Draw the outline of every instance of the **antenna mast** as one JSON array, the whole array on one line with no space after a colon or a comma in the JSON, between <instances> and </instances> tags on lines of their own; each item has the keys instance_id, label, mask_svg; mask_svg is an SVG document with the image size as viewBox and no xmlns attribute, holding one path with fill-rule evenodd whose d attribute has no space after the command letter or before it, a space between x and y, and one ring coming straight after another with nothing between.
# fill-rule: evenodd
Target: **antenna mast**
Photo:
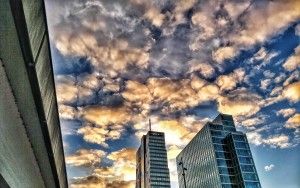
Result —
<instances>
[{"instance_id":1,"label":"antenna mast","mask_svg":"<svg viewBox=\"0 0 300 188\"><path fill-rule=\"evenodd\" d=\"M151 119L149 117L149 128L151 132Z\"/></svg>"}]
</instances>

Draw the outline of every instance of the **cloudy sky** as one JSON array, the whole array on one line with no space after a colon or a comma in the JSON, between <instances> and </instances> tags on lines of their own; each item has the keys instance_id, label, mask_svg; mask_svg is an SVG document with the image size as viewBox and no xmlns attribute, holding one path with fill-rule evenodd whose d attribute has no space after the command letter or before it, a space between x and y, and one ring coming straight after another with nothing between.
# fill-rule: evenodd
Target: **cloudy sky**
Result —
<instances>
[{"instance_id":1,"label":"cloudy sky","mask_svg":"<svg viewBox=\"0 0 300 188\"><path fill-rule=\"evenodd\" d=\"M177 188L177 178L175 157L206 122L211 120L220 112L233 115L238 129L247 133L260 179L263 187L282 188L295 188L300 186L300 39L300 0L294 0L153 0L46 0L47 15L50 35L57 93L69 182L71 188L92 188L96 187L119 188L130 188L135 186L135 153L142 135L146 133L148 119L151 118L154 130L165 132L172 186Z\"/></svg>"}]
</instances>

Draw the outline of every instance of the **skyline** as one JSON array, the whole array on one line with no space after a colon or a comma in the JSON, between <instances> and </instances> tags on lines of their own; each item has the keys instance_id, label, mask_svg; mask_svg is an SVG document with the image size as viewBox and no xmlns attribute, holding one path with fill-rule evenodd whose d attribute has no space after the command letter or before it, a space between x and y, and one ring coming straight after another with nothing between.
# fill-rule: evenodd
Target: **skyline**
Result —
<instances>
[{"instance_id":1,"label":"skyline","mask_svg":"<svg viewBox=\"0 0 300 188\"><path fill-rule=\"evenodd\" d=\"M112 187L117 186L126 188L135 186L135 153L140 143L140 137L148 131L148 119L151 118L153 130L165 132L172 188L178 186L175 157L204 125L215 117L219 112L233 115L238 131L245 132L248 138L262 187L280 187L295 188L300 185L299 178L300 131L300 1L234 0L223 1L169 0L152 1L136 0L121 1L67 0L46 0L46 8L60 117L69 182L72 187L89 186ZM290 172L289 176L282 178L286 171Z\"/></svg>"}]
</instances>

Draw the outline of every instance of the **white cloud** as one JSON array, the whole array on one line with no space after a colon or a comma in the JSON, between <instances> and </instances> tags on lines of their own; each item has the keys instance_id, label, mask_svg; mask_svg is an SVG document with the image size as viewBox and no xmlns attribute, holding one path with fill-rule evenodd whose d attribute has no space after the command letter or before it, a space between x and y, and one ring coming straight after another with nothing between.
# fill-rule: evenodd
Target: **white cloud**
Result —
<instances>
[{"instance_id":1,"label":"white cloud","mask_svg":"<svg viewBox=\"0 0 300 188\"><path fill-rule=\"evenodd\" d=\"M289 117L294 114L295 114L296 110L295 108L289 108L285 109L282 109L277 112L276 111L277 116L282 115L284 117Z\"/></svg>"},{"instance_id":2,"label":"white cloud","mask_svg":"<svg viewBox=\"0 0 300 188\"><path fill-rule=\"evenodd\" d=\"M273 170L273 168L276 166L273 164L271 164L264 167L264 168L266 172Z\"/></svg>"},{"instance_id":3,"label":"white cloud","mask_svg":"<svg viewBox=\"0 0 300 188\"><path fill-rule=\"evenodd\" d=\"M267 137L263 137L262 134L257 131L247 132L247 137L250 143L251 143L258 146L259 145L268 145L271 147L276 148L280 148L282 149L287 148L292 146L292 142L291 144L290 139L287 135L283 134L275 134Z\"/></svg>"}]
</instances>

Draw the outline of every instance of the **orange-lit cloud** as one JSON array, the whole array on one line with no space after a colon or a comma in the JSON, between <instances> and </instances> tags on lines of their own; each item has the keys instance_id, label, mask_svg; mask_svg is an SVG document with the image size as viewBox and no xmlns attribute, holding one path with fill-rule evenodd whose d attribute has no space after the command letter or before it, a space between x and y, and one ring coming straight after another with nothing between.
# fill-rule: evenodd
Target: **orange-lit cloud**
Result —
<instances>
[{"instance_id":1,"label":"orange-lit cloud","mask_svg":"<svg viewBox=\"0 0 300 188\"><path fill-rule=\"evenodd\" d=\"M244 70L240 68L241 69L236 69L234 72L227 75L222 75L217 78L217 82L216 82L218 86L219 86L221 90L230 90L235 88L237 84L243 80L245 75L245 71Z\"/></svg>"},{"instance_id":2,"label":"orange-lit cloud","mask_svg":"<svg viewBox=\"0 0 300 188\"><path fill-rule=\"evenodd\" d=\"M295 53L287 59L283 65L284 68L289 71L293 71L294 70L298 67L300 67L300 46L299 46L295 49Z\"/></svg>"},{"instance_id":3,"label":"orange-lit cloud","mask_svg":"<svg viewBox=\"0 0 300 188\"><path fill-rule=\"evenodd\" d=\"M162 25L165 18L165 15L161 14L159 9L155 8L156 7L153 7L149 8L146 12L144 16L149 20L153 23L152 24L158 27L160 27Z\"/></svg>"},{"instance_id":4,"label":"orange-lit cloud","mask_svg":"<svg viewBox=\"0 0 300 188\"><path fill-rule=\"evenodd\" d=\"M89 150L85 149L82 149L78 150L73 154L66 156L66 162L68 165L75 166L93 166L100 163L102 158L104 157L106 153L104 151L100 150L95 150L91 149Z\"/></svg>"},{"instance_id":5,"label":"orange-lit cloud","mask_svg":"<svg viewBox=\"0 0 300 188\"><path fill-rule=\"evenodd\" d=\"M285 109L282 109L275 113L278 115L282 115L284 117L289 117L294 114L295 114L296 110L295 108L289 108Z\"/></svg>"},{"instance_id":6,"label":"orange-lit cloud","mask_svg":"<svg viewBox=\"0 0 300 188\"><path fill-rule=\"evenodd\" d=\"M73 188L134 188L135 186L135 181L124 181L118 180L108 181L104 178L96 176L97 175L93 175L91 176L80 178L78 178L71 183L70 187Z\"/></svg>"},{"instance_id":7,"label":"orange-lit cloud","mask_svg":"<svg viewBox=\"0 0 300 188\"><path fill-rule=\"evenodd\" d=\"M57 99L58 103L65 104L71 103L77 100L85 100L85 99L93 94L92 90L89 89L80 85L77 85L74 77L72 76L57 76L56 79L56 87Z\"/></svg>"},{"instance_id":8,"label":"orange-lit cloud","mask_svg":"<svg viewBox=\"0 0 300 188\"><path fill-rule=\"evenodd\" d=\"M104 126L112 124L123 124L131 120L130 110L123 106L119 107L115 107L95 106L89 106L81 109L81 116L86 120L95 124L99 126Z\"/></svg>"},{"instance_id":9,"label":"orange-lit cloud","mask_svg":"<svg viewBox=\"0 0 300 188\"><path fill-rule=\"evenodd\" d=\"M83 139L87 142L98 144L103 146L108 147L107 143L105 142L108 140L112 140L119 139L123 131L123 129L118 126L116 127L107 127L109 126L97 127L91 126L88 124L86 124L86 125L78 129L78 133L83 135Z\"/></svg>"},{"instance_id":10,"label":"orange-lit cloud","mask_svg":"<svg viewBox=\"0 0 300 188\"><path fill-rule=\"evenodd\" d=\"M218 109L221 113L225 113L230 114L234 116L250 116L255 114L260 110L260 106L259 101L261 100L260 97L254 94L250 93L246 93L244 94L240 93L237 97L222 97L218 98Z\"/></svg>"},{"instance_id":11,"label":"orange-lit cloud","mask_svg":"<svg viewBox=\"0 0 300 188\"><path fill-rule=\"evenodd\" d=\"M290 128L299 128L300 126L300 114L298 113L294 115L295 116L290 117L286 123L285 127Z\"/></svg>"},{"instance_id":12,"label":"orange-lit cloud","mask_svg":"<svg viewBox=\"0 0 300 188\"><path fill-rule=\"evenodd\" d=\"M113 161L112 166L105 167L101 167L94 169L92 174L90 176L82 178L76 180L71 183L71 187L78 188L85 187L89 188L92 187L109 188L107 187L114 188L120 187L125 188L134 188L135 184L135 175L136 171L135 156L136 150L132 148L125 148L118 151L113 152L107 155L107 158Z\"/></svg>"},{"instance_id":13,"label":"orange-lit cloud","mask_svg":"<svg viewBox=\"0 0 300 188\"><path fill-rule=\"evenodd\" d=\"M249 46L253 45L258 42L263 42L268 38L279 32L284 28L294 21L300 19L300 1L288 0L286 1L270 1L262 6L262 4L259 5L253 4L247 14L247 19L245 24L247 25L246 29L242 30L236 34L237 33L233 33L231 38L237 44L244 46ZM260 19L266 17L269 19Z\"/></svg>"},{"instance_id":14,"label":"orange-lit cloud","mask_svg":"<svg viewBox=\"0 0 300 188\"><path fill-rule=\"evenodd\" d=\"M140 68L144 68L147 66L149 58L149 54L142 49L136 48L130 48L127 42L123 40L113 41L108 44L102 44L98 42L96 37L93 33L85 32L79 32L73 33L76 31L65 29L65 28L59 31L59 35L57 35L55 39L55 43L57 48L62 54L67 55L82 56L86 56L90 58L92 64L96 67L102 67L108 70L108 75L116 75L120 71L124 70L128 64L134 64Z\"/></svg>"},{"instance_id":15,"label":"orange-lit cloud","mask_svg":"<svg viewBox=\"0 0 300 188\"><path fill-rule=\"evenodd\" d=\"M222 47L213 52L212 56L214 60L218 63L222 63L224 60L231 59L237 55L237 50L233 47Z\"/></svg>"},{"instance_id":16,"label":"orange-lit cloud","mask_svg":"<svg viewBox=\"0 0 300 188\"><path fill-rule=\"evenodd\" d=\"M283 96L290 100L290 101L295 102L299 101L300 99L300 81L298 82L296 82L291 84L287 86L286 87L283 91Z\"/></svg>"}]
</instances>

